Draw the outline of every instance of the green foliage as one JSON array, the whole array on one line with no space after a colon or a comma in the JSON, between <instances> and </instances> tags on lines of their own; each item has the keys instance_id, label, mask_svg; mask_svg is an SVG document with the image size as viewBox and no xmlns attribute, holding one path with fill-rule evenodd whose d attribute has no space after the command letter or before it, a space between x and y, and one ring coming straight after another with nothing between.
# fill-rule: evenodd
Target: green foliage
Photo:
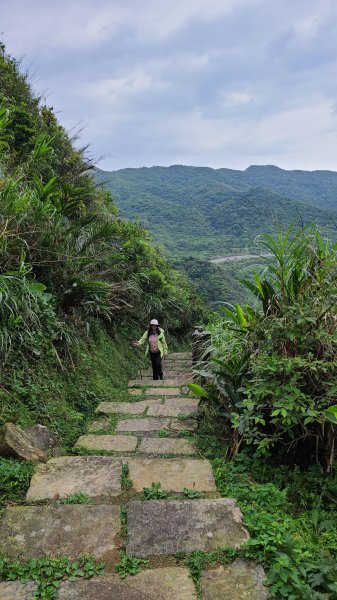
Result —
<instances>
[{"instance_id":1,"label":"green foliage","mask_svg":"<svg viewBox=\"0 0 337 600\"><path fill-rule=\"evenodd\" d=\"M337 297L336 278L337 265L336 248L329 245L316 230L295 233L290 229L274 239L267 234L262 242L273 257L267 259L264 276L255 275L254 283L245 282L261 302L261 309L245 305L244 310L238 305L234 311L224 309L226 317L211 327L212 342L206 350L210 357L201 373L214 383L210 390L211 400L220 407L225 418L229 416L236 431L235 445L240 439L264 452L276 445L290 444L299 461L314 455L329 470L333 464L336 433L333 409L337 368L337 333L334 312Z\"/></svg>"},{"instance_id":2,"label":"green foliage","mask_svg":"<svg viewBox=\"0 0 337 600\"><path fill-rule=\"evenodd\" d=\"M23 583L32 580L36 582L38 587L31 600L51 600L57 597L58 592L61 582L66 579L73 580L79 577L87 579L102 573L104 569L104 564L96 561L94 557L88 556L79 558L77 561L72 561L67 557L61 557L57 559L47 556L37 559L31 559L26 562L13 562L6 558L0 558L0 580L7 581L12 581L19 580Z\"/></svg>"},{"instance_id":3,"label":"green foliage","mask_svg":"<svg viewBox=\"0 0 337 600\"><path fill-rule=\"evenodd\" d=\"M24 498L29 486L30 480L34 472L34 465L29 462L21 461L12 459L0 458L0 509L7 501L18 502Z\"/></svg>"},{"instance_id":4,"label":"green foliage","mask_svg":"<svg viewBox=\"0 0 337 600\"><path fill-rule=\"evenodd\" d=\"M139 559L125 553L121 553L119 562L116 566L115 569L119 575L122 580L128 575L135 575L141 571L141 565L147 565L150 561Z\"/></svg>"},{"instance_id":5,"label":"green foliage","mask_svg":"<svg viewBox=\"0 0 337 600\"><path fill-rule=\"evenodd\" d=\"M185 488L183 489L183 493L186 498L193 499L197 499L202 497L202 493L198 492L191 489Z\"/></svg>"},{"instance_id":6,"label":"green foliage","mask_svg":"<svg viewBox=\"0 0 337 600\"><path fill-rule=\"evenodd\" d=\"M62 500L62 504L82 504L89 503L90 501L90 497L85 493L80 492L68 496Z\"/></svg>"},{"instance_id":7,"label":"green foliage","mask_svg":"<svg viewBox=\"0 0 337 600\"><path fill-rule=\"evenodd\" d=\"M129 477L129 468L127 464L123 464L122 467L122 472L121 481L122 489L125 491L129 490L132 486L132 482L130 478Z\"/></svg>"},{"instance_id":8,"label":"green foliage","mask_svg":"<svg viewBox=\"0 0 337 600\"><path fill-rule=\"evenodd\" d=\"M164 438L169 437L170 437L170 433L169 431L165 429L162 429L158 431L157 436L160 437Z\"/></svg>"},{"instance_id":9,"label":"green foliage","mask_svg":"<svg viewBox=\"0 0 337 600\"><path fill-rule=\"evenodd\" d=\"M165 491L161 489L161 484L159 483L152 482L151 486L147 488L145 486L143 489L143 499L146 500L157 500L164 499L168 497L168 493Z\"/></svg>"}]
</instances>

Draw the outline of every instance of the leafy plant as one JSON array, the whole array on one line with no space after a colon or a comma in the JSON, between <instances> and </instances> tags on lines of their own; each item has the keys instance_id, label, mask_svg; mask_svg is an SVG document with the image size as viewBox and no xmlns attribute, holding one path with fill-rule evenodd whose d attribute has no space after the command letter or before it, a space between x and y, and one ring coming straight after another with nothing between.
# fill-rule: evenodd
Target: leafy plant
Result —
<instances>
[{"instance_id":1,"label":"leafy plant","mask_svg":"<svg viewBox=\"0 0 337 600\"><path fill-rule=\"evenodd\" d=\"M36 467L31 463L12 459L0 458L0 507L8 501L15 502L19 502L24 498L29 486L30 480Z\"/></svg>"},{"instance_id":2,"label":"leafy plant","mask_svg":"<svg viewBox=\"0 0 337 600\"><path fill-rule=\"evenodd\" d=\"M168 497L168 493L165 491L161 489L161 484L159 483L155 483L153 482L150 487L146 488L145 486L143 489L143 496L145 500L155 500L164 499Z\"/></svg>"},{"instance_id":3,"label":"leafy plant","mask_svg":"<svg viewBox=\"0 0 337 600\"><path fill-rule=\"evenodd\" d=\"M73 494L68 496L62 500L62 504L82 504L89 503L91 499L90 498L86 493L78 492L80 493Z\"/></svg>"},{"instance_id":4,"label":"leafy plant","mask_svg":"<svg viewBox=\"0 0 337 600\"><path fill-rule=\"evenodd\" d=\"M186 498L193 499L201 498L202 496L203 495L199 492L192 490L193 489L184 488L183 491L183 493Z\"/></svg>"},{"instance_id":5,"label":"leafy plant","mask_svg":"<svg viewBox=\"0 0 337 600\"><path fill-rule=\"evenodd\" d=\"M37 591L34 592L33 599L40 600L51 600L57 597L58 592L61 582L67 579L73 580L79 577L88 578L102 574L104 567L104 563L96 561L94 557L88 556L79 558L77 561L72 561L67 557L53 558L46 556L38 559L31 559L25 562L13 562L6 558L0 558L0 580L5 581L12 581L19 580L24 583L30 580L34 580L37 584Z\"/></svg>"},{"instance_id":6,"label":"leafy plant","mask_svg":"<svg viewBox=\"0 0 337 600\"><path fill-rule=\"evenodd\" d=\"M159 436L157 437L167 438L165 437L170 437L170 433L169 431L165 429L161 429L162 430L159 430L157 435Z\"/></svg>"},{"instance_id":7,"label":"leafy plant","mask_svg":"<svg viewBox=\"0 0 337 600\"><path fill-rule=\"evenodd\" d=\"M135 575L141 571L141 566L146 565L150 562L147 560L139 559L125 553L121 553L119 563L115 567L115 569L119 575L122 580L128 575L132 575L131 576Z\"/></svg>"},{"instance_id":8,"label":"leafy plant","mask_svg":"<svg viewBox=\"0 0 337 600\"><path fill-rule=\"evenodd\" d=\"M129 477L129 468L127 464L123 464L122 467L122 472L121 481L122 489L126 491L132 487L132 482L130 478Z\"/></svg>"}]
</instances>

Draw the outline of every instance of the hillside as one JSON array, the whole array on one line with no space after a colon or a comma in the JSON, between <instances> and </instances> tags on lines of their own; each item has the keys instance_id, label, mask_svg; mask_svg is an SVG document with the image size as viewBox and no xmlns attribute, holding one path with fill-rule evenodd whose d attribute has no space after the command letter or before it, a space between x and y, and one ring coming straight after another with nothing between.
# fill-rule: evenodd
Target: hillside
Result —
<instances>
[{"instance_id":1,"label":"hillside","mask_svg":"<svg viewBox=\"0 0 337 600\"><path fill-rule=\"evenodd\" d=\"M206 258L250 250L256 252L255 238L264 231L274 234L278 225L286 226L290 223L305 225L316 222L326 234L334 238L336 234L337 210L337 173L325 172L284 171L275 167L250 167L245 171L189 167L177 165L169 167L158 167L135 169L125 169L113 172L96 171L97 180L104 183L111 189L122 214L129 218L137 218L148 227L158 243L166 248L171 256L194 256L198 258Z\"/></svg>"}]
</instances>

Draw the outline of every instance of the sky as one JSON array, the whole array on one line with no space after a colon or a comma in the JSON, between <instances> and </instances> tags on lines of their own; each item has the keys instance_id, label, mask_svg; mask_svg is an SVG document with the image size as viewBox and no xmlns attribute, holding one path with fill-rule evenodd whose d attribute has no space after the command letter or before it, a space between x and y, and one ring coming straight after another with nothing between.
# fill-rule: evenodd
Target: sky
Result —
<instances>
[{"instance_id":1,"label":"sky","mask_svg":"<svg viewBox=\"0 0 337 600\"><path fill-rule=\"evenodd\" d=\"M71 132L81 129L81 144L90 143L90 151L101 169L115 170L120 168L178 164L244 169L253 164L274 164L282 168L311 170L322 169L337 170L337 0L57 0L0 0L0 34L9 53L22 60L22 69L28 69L34 89L53 108L60 122Z\"/></svg>"}]
</instances>

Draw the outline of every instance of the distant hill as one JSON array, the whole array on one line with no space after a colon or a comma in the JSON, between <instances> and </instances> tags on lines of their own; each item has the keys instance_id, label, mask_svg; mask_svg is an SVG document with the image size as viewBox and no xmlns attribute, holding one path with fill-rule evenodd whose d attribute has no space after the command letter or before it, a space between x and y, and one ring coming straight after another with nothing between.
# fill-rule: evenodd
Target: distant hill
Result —
<instances>
[{"instance_id":1,"label":"distant hill","mask_svg":"<svg viewBox=\"0 0 337 600\"><path fill-rule=\"evenodd\" d=\"M123 215L129 218L138 218L149 228L157 242L165 248L172 257L193 256L199 258L209 258L237 252L256 250L254 239L264 231L274 233L278 225L285 226L292 222L299 225L315 222L331 237L337 238L337 173L328 171L285 171L274 166L252 166L243 171L174 165L170 167L157 167L121 170L112 172L96 171L97 182L105 182L110 189Z\"/></svg>"}]
</instances>

